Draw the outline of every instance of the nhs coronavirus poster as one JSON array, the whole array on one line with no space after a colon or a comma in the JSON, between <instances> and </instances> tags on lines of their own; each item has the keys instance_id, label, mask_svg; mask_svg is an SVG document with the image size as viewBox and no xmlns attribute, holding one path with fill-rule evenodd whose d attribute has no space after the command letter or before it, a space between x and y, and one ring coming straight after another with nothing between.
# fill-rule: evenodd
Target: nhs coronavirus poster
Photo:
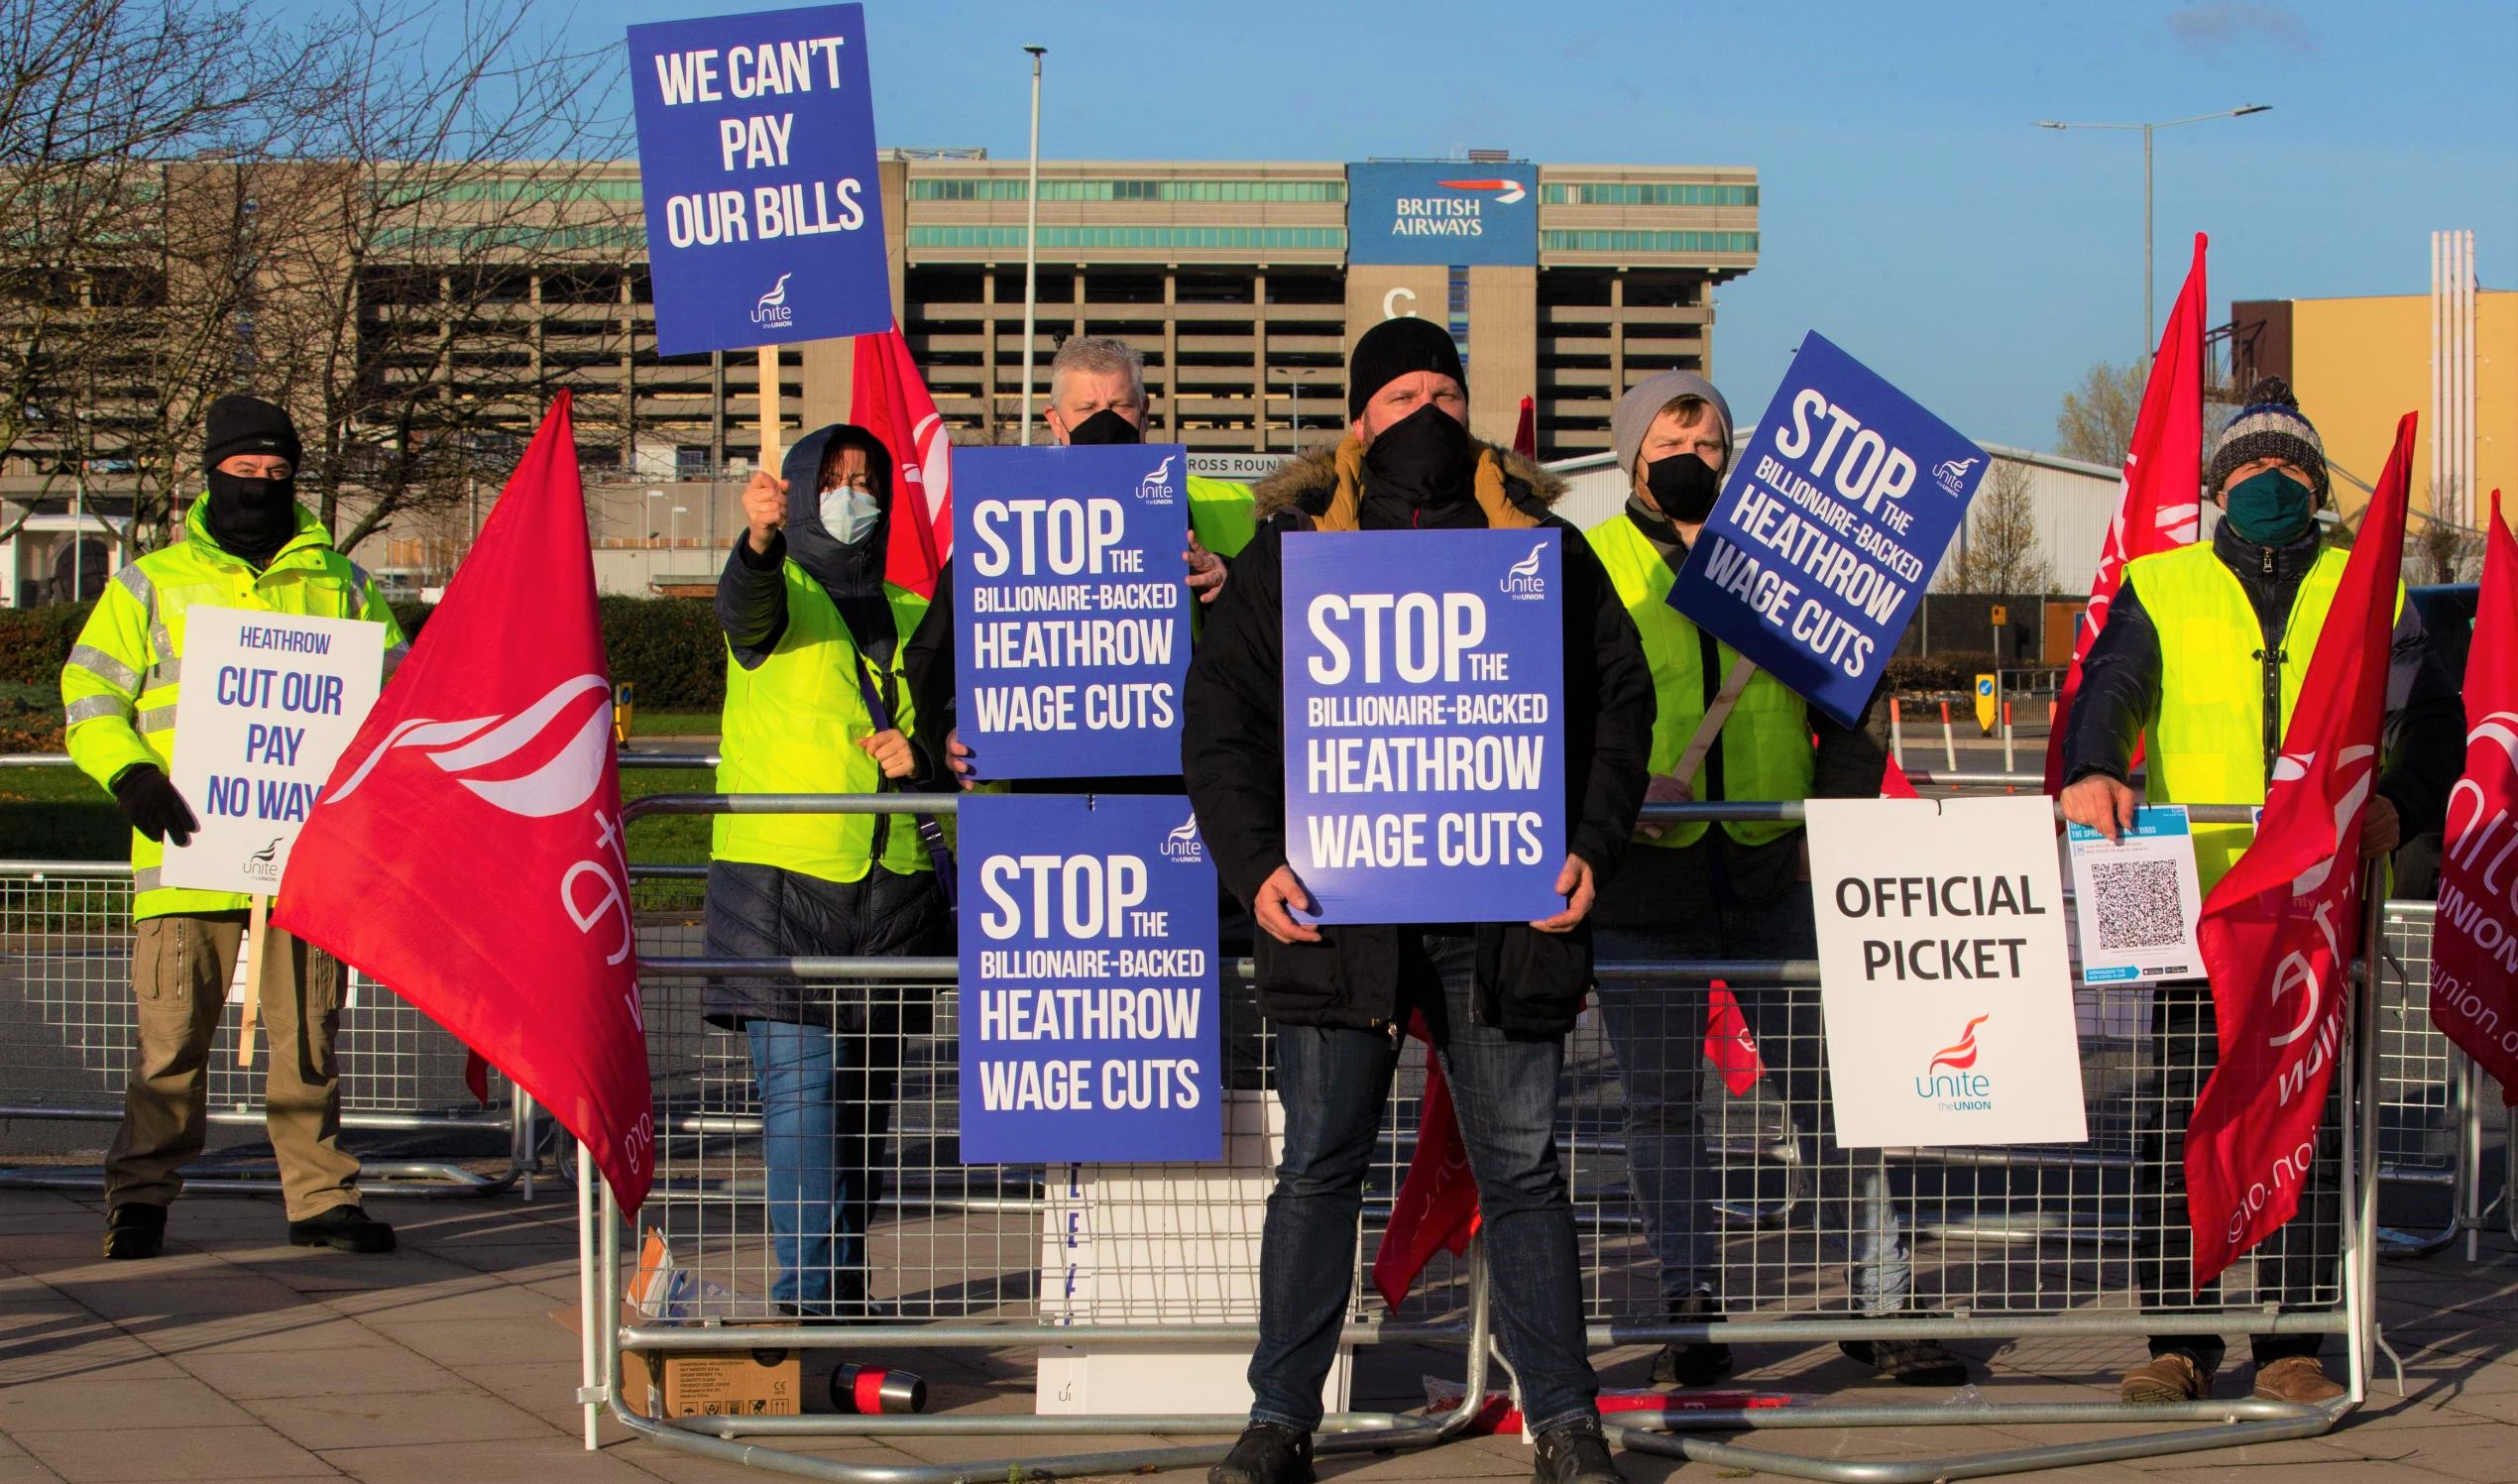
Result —
<instances>
[{"instance_id":1,"label":"nhs coronavirus poster","mask_svg":"<svg viewBox=\"0 0 2518 1484\"><path fill-rule=\"evenodd\" d=\"M1222 1135L1215 874L1188 803L1179 797L1005 795L966 795L959 825L961 1156L965 1163L1207 1161L1221 1157Z\"/></svg>"},{"instance_id":2,"label":"nhs coronavirus poster","mask_svg":"<svg viewBox=\"0 0 2518 1484\"><path fill-rule=\"evenodd\" d=\"M955 451L954 563L958 731L981 780L1168 775L1180 773L1180 701L1189 659L1191 617L1182 557L1188 539L1186 450L1177 445L1119 445L1058 448L970 448Z\"/></svg>"},{"instance_id":3,"label":"nhs coronavirus poster","mask_svg":"<svg viewBox=\"0 0 2518 1484\"><path fill-rule=\"evenodd\" d=\"M1837 721L1856 725L1988 468L1985 451L1823 337L1810 333L1746 446L1735 451L1721 497L1670 589L1668 604Z\"/></svg>"},{"instance_id":4,"label":"nhs coronavirus poster","mask_svg":"<svg viewBox=\"0 0 2518 1484\"><path fill-rule=\"evenodd\" d=\"M659 352L670 356L883 331L894 321L884 244L862 7L848 3L629 27L630 76Z\"/></svg>"},{"instance_id":5,"label":"nhs coronavirus poster","mask_svg":"<svg viewBox=\"0 0 2518 1484\"><path fill-rule=\"evenodd\" d=\"M1289 533L1283 540L1284 781L1288 861L1327 923L1529 921L1564 910L1553 886L1565 858L1560 534L1553 530L1395 530Z\"/></svg>"}]
</instances>

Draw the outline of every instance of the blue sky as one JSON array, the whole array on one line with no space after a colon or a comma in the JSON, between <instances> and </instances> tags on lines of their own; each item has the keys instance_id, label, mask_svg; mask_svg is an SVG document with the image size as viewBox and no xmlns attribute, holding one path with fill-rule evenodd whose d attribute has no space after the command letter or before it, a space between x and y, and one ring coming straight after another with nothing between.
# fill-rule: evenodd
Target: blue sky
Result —
<instances>
[{"instance_id":1,"label":"blue sky","mask_svg":"<svg viewBox=\"0 0 2518 1484\"><path fill-rule=\"evenodd\" d=\"M1737 406L1763 407L1802 333L1816 327L1975 437L2048 447L2057 403L2095 359L2126 360L2142 350L2140 135L2041 131L2035 120L2160 121L2257 102L2274 111L2157 135L2158 300L2165 315L2196 229L2211 234L2214 320L2236 298L2428 292L2428 232L2471 227L2485 287L2518 280L2518 4L2392 0L2386 5L2236 0L1859 4L1820 0L1666 3L1108 3L1090 6L867 0L878 134L885 145L973 146L1018 160L1026 149L1027 42L1050 47L1042 121L1045 158L1358 160L1500 146L1535 161L1754 165L1763 180L1763 266L1719 291L1714 371ZM621 0L573 12L577 37L638 21L766 7Z\"/></svg>"}]
</instances>

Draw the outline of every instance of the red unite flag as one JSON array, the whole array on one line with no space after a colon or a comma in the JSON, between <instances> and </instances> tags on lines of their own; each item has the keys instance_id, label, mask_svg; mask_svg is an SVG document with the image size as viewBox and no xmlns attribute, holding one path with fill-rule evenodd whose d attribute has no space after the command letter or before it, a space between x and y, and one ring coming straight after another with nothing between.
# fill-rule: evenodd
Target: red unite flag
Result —
<instances>
[{"instance_id":1,"label":"red unite flag","mask_svg":"<svg viewBox=\"0 0 2518 1484\"><path fill-rule=\"evenodd\" d=\"M2199 531L2204 432L2202 410L2205 359L2207 238L2197 233L2191 267L2153 359L2122 470L2122 495L2106 538L2049 734L2043 790L2051 796L2062 789L2063 747L2086 657L2102 630L2128 561L2194 541Z\"/></svg>"},{"instance_id":2,"label":"red unite flag","mask_svg":"<svg viewBox=\"0 0 2518 1484\"><path fill-rule=\"evenodd\" d=\"M897 324L884 332L855 336L851 421L879 437L896 461L886 568L889 582L931 599L939 576L949 561L953 537L950 438Z\"/></svg>"},{"instance_id":3,"label":"red unite flag","mask_svg":"<svg viewBox=\"0 0 2518 1484\"><path fill-rule=\"evenodd\" d=\"M2502 519L2496 490L2464 685L2469 743L2463 774L2450 796L2438 893L2430 1002L2432 1019L2450 1039L2501 1083L2505 1102L2518 1106L2518 862L2511 858L2518 850L2518 542Z\"/></svg>"},{"instance_id":4,"label":"red unite flag","mask_svg":"<svg viewBox=\"0 0 2518 1484\"><path fill-rule=\"evenodd\" d=\"M1373 1265L1373 1280L1388 1309L1397 1310L1435 1251L1464 1252L1479 1223L1477 1189L1438 1058L1429 1043L1417 1148L1397 1197ZM1412 1016L1412 1034L1426 1035L1422 1016Z\"/></svg>"},{"instance_id":5,"label":"red unite flag","mask_svg":"<svg viewBox=\"0 0 2518 1484\"><path fill-rule=\"evenodd\" d=\"M2283 739L2255 839L2205 901L2197 931L2217 1009L2219 1060L2195 1106L2187 1133L2185 1159L2198 1292L2296 1213L2344 1033L2348 967L2359 946L2363 877L2357 842L2376 778L2416 422L2408 412L2360 525Z\"/></svg>"},{"instance_id":6,"label":"red unite flag","mask_svg":"<svg viewBox=\"0 0 2518 1484\"><path fill-rule=\"evenodd\" d=\"M559 394L446 595L331 776L292 850L273 922L384 982L526 1090L581 1141L627 1208L639 1206L652 1182L654 1130L612 725L610 688L567 393Z\"/></svg>"}]
</instances>

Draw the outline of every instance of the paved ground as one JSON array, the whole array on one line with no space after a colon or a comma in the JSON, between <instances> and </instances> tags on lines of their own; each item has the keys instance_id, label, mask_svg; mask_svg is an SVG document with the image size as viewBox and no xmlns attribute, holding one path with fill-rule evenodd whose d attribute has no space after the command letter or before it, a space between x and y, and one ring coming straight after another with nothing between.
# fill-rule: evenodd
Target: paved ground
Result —
<instances>
[{"instance_id":1,"label":"paved ground","mask_svg":"<svg viewBox=\"0 0 2518 1484\"><path fill-rule=\"evenodd\" d=\"M677 1454L605 1425L600 1452L582 1450L575 1406L577 1342L551 1315L575 1302L574 1226L567 1199L427 1202L385 1198L375 1207L402 1228L404 1251L380 1259L288 1249L277 1205L263 1199L189 1199L176 1209L171 1254L147 1266L98 1261L99 1212L91 1199L0 1192L0 1481L231 1480L347 1478L373 1482L759 1480L763 1473ZM2497 1236L2475 1266L2448 1258L2388 1263L2381 1274L2388 1332L2407 1363L2407 1396L2386 1389L2342 1429L2324 1438L2055 1473L2054 1479L2383 1484L2518 1479L2518 1260ZM1989 1366L1993 1400L2100 1399L2135 1347L2113 1340L1964 1347ZM1774 1445L1832 1456L1899 1459L2056 1439L2060 1428L1973 1427L1863 1431L1832 1429L1772 1435ZM1021 1350L979 1356L888 1356L928 1375L941 1407L1018 1413L1030 1408L1029 1363ZM1526 1477L1529 1456L1517 1439L1487 1438L1421 1454L1328 1464L1330 1477L1356 1480ZM1833 1352L1759 1348L1749 1382L1845 1400L1915 1400L1875 1390ZM994 1439L821 1443L811 1451L864 1463L1000 1459L1025 1450ZM1419 1391L1421 1374L1457 1374L1456 1355L1368 1351L1357 1405L1390 1405ZM1741 1472L1627 1455L1632 1480L1738 1478ZM1646 1352L1629 1349L1604 1358L1609 1384L1641 1384ZM2226 1396L2243 1390L2243 1371L2223 1378Z\"/></svg>"}]
</instances>

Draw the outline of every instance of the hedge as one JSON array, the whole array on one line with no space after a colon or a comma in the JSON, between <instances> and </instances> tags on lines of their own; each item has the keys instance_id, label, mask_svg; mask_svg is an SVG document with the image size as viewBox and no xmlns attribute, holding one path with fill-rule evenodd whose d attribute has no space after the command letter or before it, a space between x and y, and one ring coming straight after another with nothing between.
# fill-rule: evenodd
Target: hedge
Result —
<instances>
[{"instance_id":1,"label":"hedge","mask_svg":"<svg viewBox=\"0 0 2518 1484\"><path fill-rule=\"evenodd\" d=\"M601 597L600 617L614 680L635 683L637 704L648 710L700 712L717 710L723 705L725 652L711 604L705 599ZM0 750L54 750L58 748L58 674L92 605L59 604L28 609L0 609L0 733L13 738ZM396 602L395 615L407 635L416 636L432 612L428 605ZM51 742L39 745L27 739L49 734Z\"/></svg>"}]
</instances>

